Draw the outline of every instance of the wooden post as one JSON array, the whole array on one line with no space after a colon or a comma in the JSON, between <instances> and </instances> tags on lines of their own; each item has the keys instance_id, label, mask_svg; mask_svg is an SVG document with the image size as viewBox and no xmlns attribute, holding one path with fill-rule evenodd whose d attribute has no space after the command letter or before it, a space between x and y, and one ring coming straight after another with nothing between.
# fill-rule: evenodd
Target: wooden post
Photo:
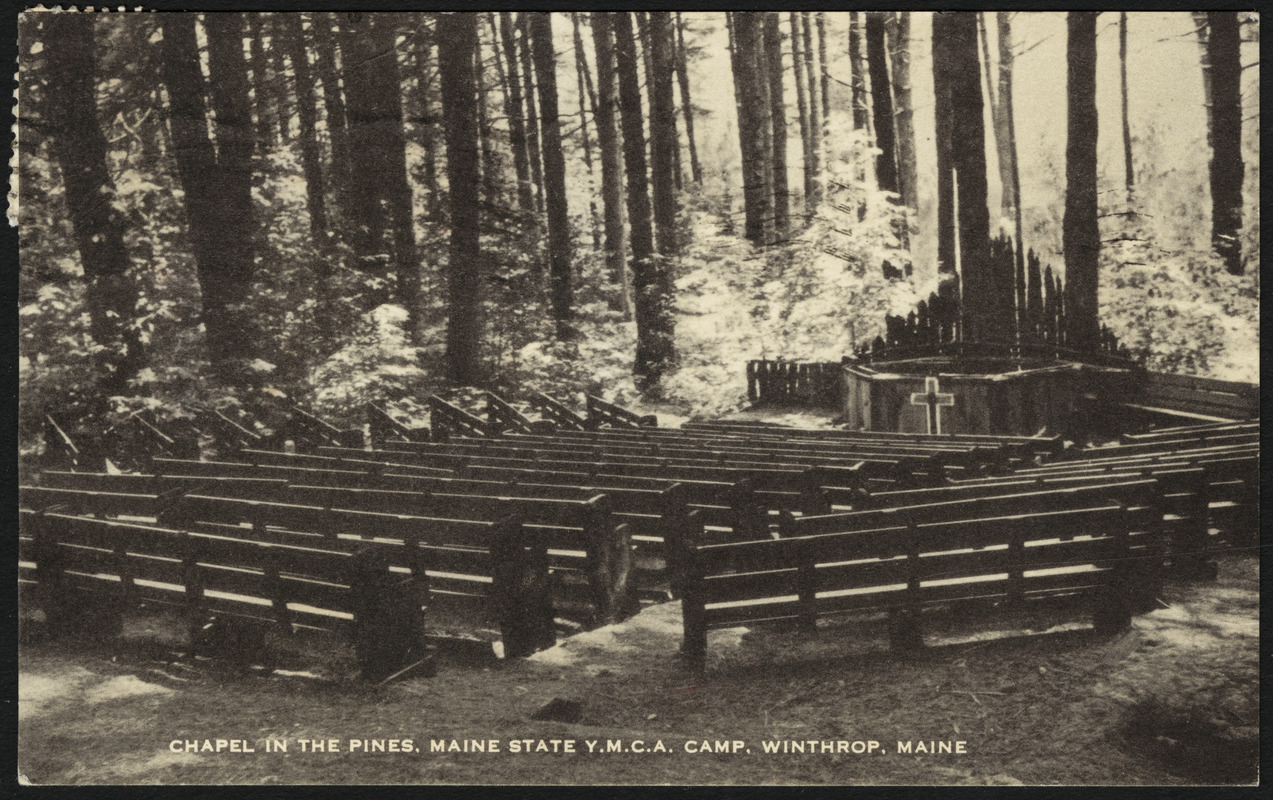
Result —
<instances>
[{"instance_id":1,"label":"wooden post","mask_svg":"<svg viewBox=\"0 0 1273 800\"><path fill-rule=\"evenodd\" d=\"M686 490L683 484L675 483L661 493L661 526L664 532L663 560L673 598L681 598L683 594L686 536L687 527L697 522L697 511L692 519L688 510L685 495Z\"/></svg>"},{"instance_id":2,"label":"wooden post","mask_svg":"<svg viewBox=\"0 0 1273 800\"><path fill-rule=\"evenodd\" d=\"M906 521L906 530L904 536L908 570L908 576L905 601L901 607L895 608L890 613L889 626L890 642L893 649L905 653L914 652L924 647L920 622L922 604L919 571L919 545L918 530L913 518L907 516Z\"/></svg>"},{"instance_id":3,"label":"wooden post","mask_svg":"<svg viewBox=\"0 0 1273 800\"><path fill-rule=\"evenodd\" d=\"M614 623L632 611L635 600L630 583L632 560L630 531L627 525L616 525L610 509L609 499L603 494L590 499L584 514L584 535L589 544L587 554L589 577L595 610L592 622L594 626Z\"/></svg>"},{"instance_id":4,"label":"wooden post","mask_svg":"<svg viewBox=\"0 0 1273 800\"><path fill-rule=\"evenodd\" d=\"M817 552L814 543L810 540L791 539L784 535L797 549L797 592L799 608L798 615L798 628L810 631L816 630L817 613L816 594L816 564ZM790 511L784 510L781 515L780 530L789 531L794 528L794 517Z\"/></svg>"},{"instance_id":5,"label":"wooden post","mask_svg":"<svg viewBox=\"0 0 1273 800\"><path fill-rule=\"evenodd\" d=\"M746 374L748 390L748 398L750 403L755 404L759 401L759 397L757 375L757 361L753 360L747 363L746 368Z\"/></svg>"},{"instance_id":6,"label":"wooden post","mask_svg":"<svg viewBox=\"0 0 1273 800\"><path fill-rule=\"evenodd\" d=\"M1024 577L1024 553L1025 531L1021 525L1012 525L1009 535L1008 557L1009 563L1007 595L1009 602L1018 603L1024 601L1025 594Z\"/></svg>"},{"instance_id":7,"label":"wooden post","mask_svg":"<svg viewBox=\"0 0 1273 800\"><path fill-rule=\"evenodd\" d=\"M1130 539L1130 518L1126 507L1121 504L1120 521L1111 553L1099 566L1109 568L1100 589L1094 593L1093 624L1098 633L1109 634L1119 632L1130 624L1131 614L1131 589L1129 585L1130 569L1129 549Z\"/></svg>"},{"instance_id":8,"label":"wooden post","mask_svg":"<svg viewBox=\"0 0 1273 800\"><path fill-rule=\"evenodd\" d=\"M280 570L283 565L279 552L276 548L266 548L264 561L265 589L272 604L274 615L274 621L280 632L289 637L293 632L291 610L288 608L286 586L280 575Z\"/></svg>"},{"instance_id":9,"label":"wooden post","mask_svg":"<svg viewBox=\"0 0 1273 800\"><path fill-rule=\"evenodd\" d=\"M520 519L509 517L492 527L490 549L492 564L492 597L503 640L505 658L524 657L555 644L554 614L549 580L547 546L541 533L525 529Z\"/></svg>"},{"instance_id":10,"label":"wooden post","mask_svg":"<svg viewBox=\"0 0 1273 800\"><path fill-rule=\"evenodd\" d=\"M701 594L703 571L697 550L701 545L702 526L685 526L681 559L684 565L683 571L682 594L683 638L681 655L690 669L701 674L705 672L707 627L704 602Z\"/></svg>"},{"instance_id":11,"label":"wooden post","mask_svg":"<svg viewBox=\"0 0 1273 800\"><path fill-rule=\"evenodd\" d=\"M66 591L64 583L63 560L50 522L46 517L46 510L40 510L29 518L28 527L33 537L33 551L36 563L37 596L39 606L44 613L50 633L55 636L63 632L68 622L63 605L66 597Z\"/></svg>"}]
</instances>

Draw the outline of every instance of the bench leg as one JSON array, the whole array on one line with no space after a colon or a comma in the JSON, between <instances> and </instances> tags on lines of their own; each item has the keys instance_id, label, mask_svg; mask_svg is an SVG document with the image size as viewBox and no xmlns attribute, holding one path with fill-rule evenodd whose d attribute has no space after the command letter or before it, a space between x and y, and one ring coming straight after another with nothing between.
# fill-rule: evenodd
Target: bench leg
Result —
<instances>
[{"instance_id":1,"label":"bench leg","mask_svg":"<svg viewBox=\"0 0 1273 800\"><path fill-rule=\"evenodd\" d=\"M1093 625L1096 632L1103 635L1113 634L1125 629L1130 625L1131 617L1131 599L1126 592L1105 591L1097 594L1097 599L1093 611Z\"/></svg>"},{"instance_id":2,"label":"bench leg","mask_svg":"<svg viewBox=\"0 0 1273 800\"><path fill-rule=\"evenodd\" d=\"M682 601L683 617L683 639L680 655L687 667L698 673L704 673L705 667L707 629L702 606L691 603L687 597Z\"/></svg>"},{"instance_id":3,"label":"bench leg","mask_svg":"<svg viewBox=\"0 0 1273 800\"><path fill-rule=\"evenodd\" d=\"M889 615L888 626L890 645L893 650L899 653L913 653L923 650L924 646L923 636L918 613L909 609L892 610Z\"/></svg>"}]
</instances>

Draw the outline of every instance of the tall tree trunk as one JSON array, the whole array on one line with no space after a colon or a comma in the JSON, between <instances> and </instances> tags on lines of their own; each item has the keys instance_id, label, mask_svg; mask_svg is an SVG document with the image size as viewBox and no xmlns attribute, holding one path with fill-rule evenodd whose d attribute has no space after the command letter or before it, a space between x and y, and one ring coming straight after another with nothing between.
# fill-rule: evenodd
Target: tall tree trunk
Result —
<instances>
[{"instance_id":1,"label":"tall tree trunk","mask_svg":"<svg viewBox=\"0 0 1273 800\"><path fill-rule=\"evenodd\" d=\"M1123 11L1119 15L1119 41L1120 89L1122 133L1125 174L1125 186L1128 202L1131 203L1134 193L1135 179L1129 118L1129 101L1127 63L1128 46L1127 41L1127 12Z\"/></svg>"},{"instance_id":2,"label":"tall tree trunk","mask_svg":"<svg viewBox=\"0 0 1273 800\"><path fill-rule=\"evenodd\" d=\"M474 74L478 98L480 170L482 187L486 202L493 206L498 205L501 193L499 179L500 171L494 145L494 139L489 110L489 100L485 70L485 60L479 27L478 46L474 54Z\"/></svg>"},{"instance_id":3,"label":"tall tree trunk","mask_svg":"<svg viewBox=\"0 0 1273 800\"><path fill-rule=\"evenodd\" d=\"M211 141L205 106L206 89L200 63L195 14L172 14L163 16L163 77L168 91L169 117L174 153L181 182L202 297L202 313L210 362L223 381L234 382L239 378L238 362L252 358L255 342L243 304L248 295L254 263L250 234L253 224L251 192L253 135L242 45L242 14L207 14L208 57L217 146Z\"/></svg>"},{"instance_id":4,"label":"tall tree trunk","mask_svg":"<svg viewBox=\"0 0 1273 800\"><path fill-rule=\"evenodd\" d=\"M769 93L772 153L772 168L774 235L780 241L785 241L790 235L789 192L787 170L787 150L786 107L784 95L780 21L779 12L764 12L763 31Z\"/></svg>"},{"instance_id":5,"label":"tall tree trunk","mask_svg":"<svg viewBox=\"0 0 1273 800\"><path fill-rule=\"evenodd\" d=\"M270 39L271 45L266 53L269 63L269 73L273 84L271 92L276 99L278 118L278 145L283 146L291 139L291 121L293 114L291 99L286 84L286 71L284 65L284 50L279 45L279 30L283 13L273 12L262 16L262 28L264 35Z\"/></svg>"},{"instance_id":6,"label":"tall tree trunk","mask_svg":"<svg viewBox=\"0 0 1273 800\"><path fill-rule=\"evenodd\" d=\"M1192 15L1195 25L1195 32L1199 49L1204 98L1204 107L1206 111L1207 127L1206 135L1208 147L1212 146L1212 112L1213 106L1209 40L1209 12L1193 11Z\"/></svg>"},{"instance_id":7,"label":"tall tree trunk","mask_svg":"<svg viewBox=\"0 0 1273 800\"><path fill-rule=\"evenodd\" d=\"M583 146L584 159L589 181L589 217L595 251L603 248L600 222L598 218L595 198L596 192L596 181L593 166L592 150L588 131L587 108L590 100L595 122L597 102L585 53L578 12L570 12L572 27L579 106L580 132Z\"/></svg>"},{"instance_id":8,"label":"tall tree trunk","mask_svg":"<svg viewBox=\"0 0 1273 800\"><path fill-rule=\"evenodd\" d=\"M478 43L476 15L469 13L439 13L437 19L441 95L447 152L447 168L451 228L450 251L446 272L448 284L447 362L449 379L456 385L477 385L481 383L479 352L482 329L480 294L482 275L479 218L480 191L477 97L474 70L474 56Z\"/></svg>"},{"instance_id":9,"label":"tall tree trunk","mask_svg":"<svg viewBox=\"0 0 1273 800\"><path fill-rule=\"evenodd\" d=\"M947 86L953 115L951 120L952 164L956 177L959 256L963 301L964 339L972 341L1012 340L1013 330L1002 321L1014 318L1014 269L1012 263L989 259L989 221L980 59L978 55L977 13L973 12L944 12L937 16L949 17L942 29L949 41ZM939 37L935 29L934 42Z\"/></svg>"},{"instance_id":10,"label":"tall tree trunk","mask_svg":"<svg viewBox=\"0 0 1273 800\"><path fill-rule=\"evenodd\" d=\"M425 213L427 219L436 219L441 209L443 196L438 179L438 116L434 111L432 87L435 76L433 50L436 33L436 24L432 29L427 27L423 18L437 16L423 12L412 12L421 18L417 25L420 35L416 37L414 46L419 114L417 125L420 146L423 150L421 181L426 192Z\"/></svg>"},{"instance_id":11,"label":"tall tree trunk","mask_svg":"<svg viewBox=\"0 0 1273 800\"><path fill-rule=\"evenodd\" d=\"M499 11L499 27L507 68L507 78L504 85L505 95L505 112L509 120L510 142L518 184L518 207L522 212L535 212L535 190L530 171L530 159L527 147L527 135L523 113L522 87L511 12Z\"/></svg>"},{"instance_id":12,"label":"tall tree trunk","mask_svg":"<svg viewBox=\"0 0 1273 800\"><path fill-rule=\"evenodd\" d=\"M767 125L768 104L762 88L762 81L767 86L768 80L759 69L763 59L761 12L733 12L736 62L739 83L738 124L742 163L745 216L745 237L756 246L766 245L773 240L772 187L766 180L766 167L769 157L762 134L762 125Z\"/></svg>"},{"instance_id":13,"label":"tall tree trunk","mask_svg":"<svg viewBox=\"0 0 1273 800\"><path fill-rule=\"evenodd\" d=\"M876 161L876 178L879 189L897 194L899 190L892 97L888 71L888 62L885 26L885 12L866 12L865 28L876 145L881 152Z\"/></svg>"},{"instance_id":14,"label":"tall tree trunk","mask_svg":"<svg viewBox=\"0 0 1273 800\"><path fill-rule=\"evenodd\" d=\"M1065 280L1067 291L1067 340L1070 346L1082 349L1095 349L1098 343L1098 269L1100 238L1097 215L1097 138L1098 122L1095 98L1096 84L1096 12L1069 12L1067 16L1067 97L1066 200L1063 224L1063 249L1065 260Z\"/></svg>"},{"instance_id":15,"label":"tall tree trunk","mask_svg":"<svg viewBox=\"0 0 1273 800\"><path fill-rule=\"evenodd\" d=\"M316 87L311 73L300 14L290 13L282 15L277 33L292 67L296 92L302 154L302 167L306 182L311 234L318 249L325 252L329 245L320 148L316 130ZM325 274L319 276L321 288L326 286Z\"/></svg>"},{"instance_id":16,"label":"tall tree trunk","mask_svg":"<svg viewBox=\"0 0 1273 800\"><path fill-rule=\"evenodd\" d=\"M654 256L654 242L645 153L643 117L634 32L630 13L618 12L613 15L623 137L624 164L627 181L627 206L630 223L630 235L637 344L634 365L634 374L642 391L656 390L665 372L671 367L675 357L673 338L674 326L669 297L662 294Z\"/></svg>"},{"instance_id":17,"label":"tall tree trunk","mask_svg":"<svg viewBox=\"0 0 1273 800\"><path fill-rule=\"evenodd\" d=\"M826 14L824 10L815 12L818 46L818 70L820 77L820 90L822 118L825 124L829 124L830 111L829 94L829 77L826 29Z\"/></svg>"},{"instance_id":18,"label":"tall tree trunk","mask_svg":"<svg viewBox=\"0 0 1273 800\"><path fill-rule=\"evenodd\" d=\"M855 130L869 130L870 125L863 54L864 49L862 17L862 11L850 11L849 44L848 48L851 73L851 94L853 114L853 126ZM934 40L934 48L938 44Z\"/></svg>"},{"instance_id":19,"label":"tall tree trunk","mask_svg":"<svg viewBox=\"0 0 1273 800\"><path fill-rule=\"evenodd\" d=\"M817 211L813 156L813 134L808 107L809 103L804 70L802 69L803 57L802 53L801 18L798 12L790 12L789 19L791 34L793 73L795 78L799 124L801 134L804 178L803 185L806 216L811 218Z\"/></svg>"},{"instance_id":20,"label":"tall tree trunk","mask_svg":"<svg viewBox=\"0 0 1273 800\"><path fill-rule=\"evenodd\" d=\"M336 61L337 47L333 31L334 17L329 13L314 13L311 18L316 58L315 66L322 84L326 123L331 152L330 182L335 190L336 205L346 223L352 222L347 213L350 202L351 169L346 109Z\"/></svg>"},{"instance_id":21,"label":"tall tree trunk","mask_svg":"<svg viewBox=\"0 0 1273 800\"><path fill-rule=\"evenodd\" d=\"M278 140L278 125L279 121L277 104L272 101L267 74L267 60L264 45L263 14L253 13L246 16L248 26L250 43L250 64L253 105L255 112L257 141L263 152Z\"/></svg>"},{"instance_id":22,"label":"tall tree trunk","mask_svg":"<svg viewBox=\"0 0 1273 800\"><path fill-rule=\"evenodd\" d=\"M953 40L950 32L952 12L932 12L932 64L935 101L934 105L937 183L937 244L939 296L947 300L956 301L960 294L956 246L955 195L953 142L954 110L951 92L952 50Z\"/></svg>"},{"instance_id":23,"label":"tall tree trunk","mask_svg":"<svg viewBox=\"0 0 1273 800\"><path fill-rule=\"evenodd\" d=\"M408 313L408 332L413 341L420 334L418 321L419 265L414 234L412 193L406 170L406 146L393 14L353 13L342 17L343 51L349 54L345 72L349 99L348 112L353 159L355 198L367 204L355 241L355 250L369 267L376 268L387 260L396 274L397 297ZM388 296L371 295L373 303L388 302ZM392 237L387 247L383 237L387 228Z\"/></svg>"},{"instance_id":24,"label":"tall tree trunk","mask_svg":"<svg viewBox=\"0 0 1273 800\"><path fill-rule=\"evenodd\" d=\"M382 160L389 155L385 150L386 132L382 130L390 118L387 99L383 90L383 71L389 59L387 53L377 52L373 17L366 12L338 13L350 154L350 182L349 203L346 210L351 226L349 239L363 269L383 275L387 270L385 234L386 222L380 187ZM373 307L389 301L387 290L369 299L368 306Z\"/></svg>"},{"instance_id":25,"label":"tall tree trunk","mask_svg":"<svg viewBox=\"0 0 1273 800\"><path fill-rule=\"evenodd\" d=\"M541 215L545 209L544 197L545 191L545 183L540 136L540 116L537 105L534 81L534 67L532 63L532 47L528 24L530 12L518 12L517 24L521 37L520 58L525 90L527 147L534 184L536 206Z\"/></svg>"},{"instance_id":26,"label":"tall tree trunk","mask_svg":"<svg viewBox=\"0 0 1273 800\"><path fill-rule=\"evenodd\" d=\"M1232 275L1242 274L1243 268L1238 232L1242 224L1242 194L1244 171L1241 149L1241 134L1242 120L1240 86L1241 75L1239 26L1236 12L1231 11L1208 12L1210 32L1208 46L1212 90L1210 187L1212 198L1212 245Z\"/></svg>"},{"instance_id":27,"label":"tall tree trunk","mask_svg":"<svg viewBox=\"0 0 1273 800\"><path fill-rule=\"evenodd\" d=\"M892 62L892 84L895 107L899 191L903 205L910 209L918 208L916 158L910 71L910 12L892 12L888 23Z\"/></svg>"},{"instance_id":28,"label":"tall tree trunk","mask_svg":"<svg viewBox=\"0 0 1273 800\"><path fill-rule=\"evenodd\" d=\"M571 281L572 253L565 182L565 166L558 109L555 56L553 45L550 12L530 12L528 23L540 111L540 133L547 206L550 300L558 339L570 339L574 337Z\"/></svg>"},{"instance_id":29,"label":"tall tree trunk","mask_svg":"<svg viewBox=\"0 0 1273 800\"><path fill-rule=\"evenodd\" d=\"M685 123L692 179L695 184L701 186L703 179L702 167L698 155L694 130L694 117L688 73L688 61L684 38L685 27L679 10L676 14L676 67L682 106L682 112Z\"/></svg>"},{"instance_id":30,"label":"tall tree trunk","mask_svg":"<svg viewBox=\"0 0 1273 800\"><path fill-rule=\"evenodd\" d=\"M63 176L67 209L87 286L86 295L92 339L101 348L94 356L103 373L98 386L102 398L130 394L128 383L145 365L144 347L135 324L138 290L127 273L130 263L123 236L127 225L115 207L116 190L107 165L107 143L99 122L96 95L97 66L94 55L94 15L87 13L57 13L48 15L43 38L48 66L46 113L53 137L53 148Z\"/></svg>"},{"instance_id":31,"label":"tall tree trunk","mask_svg":"<svg viewBox=\"0 0 1273 800\"><path fill-rule=\"evenodd\" d=\"M675 111L673 82L675 67L673 52L674 41L670 13L665 11L652 11L648 18L649 57L654 78L648 89L650 117L652 201L657 252L666 258L678 253L676 219L678 211L675 188L676 154L679 146L675 123ZM660 263L660 274L669 273L666 261ZM664 292L671 290L669 285L661 287Z\"/></svg>"},{"instance_id":32,"label":"tall tree trunk","mask_svg":"<svg viewBox=\"0 0 1273 800\"><path fill-rule=\"evenodd\" d=\"M812 35L813 22L810 12L802 12L803 16L802 34L807 86L809 93L809 105L813 175L814 203L815 208L821 204L823 193L822 175L823 165L823 150L825 139L824 120L821 113L820 94L815 68Z\"/></svg>"},{"instance_id":33,"label":"tall tree trunk","mask_svg":"<svg viewBox=\"0 0 1273 800\"><path fill-rule=\"evenodd\" d=\"M997 12L999 55L999 104L1006 130L1007 142L1005 150L1010 162L1010 168L1007 185L1010 189L1011 209L1016 241L1015 253L1017 280L1016 294L1019 325L1027 305L1026 262L1019 169L1015 131L1013 88L1014 62L1013 39L1011 28L1011 12Z\"/></svg>"},{"instance_id":34,"label":"tall tree trunk","mask_svg":"<svg viewBox=\"0 0 1273 800\"><path fill-rule=\"evenodd\" d=\"M617 127L619 107L612 14L607 12L592 12L592 28L598 80L598 99L595 116L600 152L605 242L604 249L608 275L617 290L611 303L611 309L622 311L626 319L631 317L631 296L628 276L624 217L622 144Z\"/></svg>"}]
</instances>

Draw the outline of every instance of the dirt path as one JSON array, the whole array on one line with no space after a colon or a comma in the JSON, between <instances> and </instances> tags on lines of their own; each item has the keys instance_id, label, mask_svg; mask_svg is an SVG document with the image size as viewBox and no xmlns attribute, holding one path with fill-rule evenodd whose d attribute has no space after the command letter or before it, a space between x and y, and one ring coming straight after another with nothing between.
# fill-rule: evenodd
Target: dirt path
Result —
<instances>
[{"instance_id":1,"label":"dirt path","mask_svg":"<svg viewBox=\"0 0 1273 800\"><path fill-rule=\"evenodd\" d=\"M1045 634L988 640L950 626L937 630L923 656L903 661L886 651L883 625L868 622L826 628L817 636L739 629L712 633L708 677L699 681L677 664L681 617L676 603L651 607L624 624L579 635L525 661L509 662L441 653L436 677L405 679L377 689L349 679L347 654L327 641L324 663L303 665L317 676L232 671L208 661L166 661L167 649L138 634L108 643L49 642L25 645L19 656L19 768L32 783L137 783L1016 784L1179 784L1253 781L1257 732L1258 561L1249 557L1224 558L1218 582L1167 587L1160 610L1136 618L1131 630L1112 638L1097 637L1082 626L1062 626ZM536 721L530 717L555 699L563 701L570 721ZM815 753L764 753L765 743L810 742ZM334 740L340 752L302 752L300 740ZM382 740L386 752L350 751L352 739ZM964 742L965 753L919 753L930 744ZM470 740L497 741L498 752L462 752ZM286 742L287 752L266 752L267 740ZM186 752L205 740L213 752ZM898 752L900 742L913 742L911 754ZM605 752L613 740L624 752Z\"/></svg>"}]
</instances>

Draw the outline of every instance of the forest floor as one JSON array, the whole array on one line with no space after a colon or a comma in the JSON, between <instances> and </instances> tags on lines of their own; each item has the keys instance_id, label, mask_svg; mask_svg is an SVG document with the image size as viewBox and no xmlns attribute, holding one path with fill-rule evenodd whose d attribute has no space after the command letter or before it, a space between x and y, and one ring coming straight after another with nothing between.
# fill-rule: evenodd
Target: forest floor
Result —
<instances>
[{"instance_id":1,"label":"forest floor","mask_svg":"<svg viewBox=\"0 0 1273 800\"><path fill-rule=\"evenodd\" d=\"M994 639L959 627L959 620L933 620L924 653L907 659L889 653L883 622L868 619L823 628L816 637L787 631L732 629L711 634L706 678L687 672L676 656L681 636L679 603L654 604L624 623L576 635L529 659L506 662L478 653L438 649L436 676L406 677L379 687L357 681L346 645L322 638L282 659L284 670L232 669L215 661L176 657L164 616L129 617L124 634L106 641L64 640L25 643L19 653L19 769L24 781L37 784L650 784L1168 785L1254 782L1258 735L1258 558L1248 555L1221 556L1217 582L1167 584L1158 610L1136 617L1126 632L1104 638L1072 620L1017 620L1043 630ZM497 740L498 752L434 752L432 743L456 740ZM574 705L574 721L535 721L531 716L556 699ZM398 740L401 752L364 752L350 748L353 739ZM810 740L818 753L765 753L765 743ZM920 743L962 742L965 753L917 754ZM226 739L222 752L186 752L186 740L208 740ZM336 740L338 752L302 751L300 740ZM853 743L872 741L880 749L857 755ZM287 752L266 752L267 740L285 742ZM914 742L912 754L899 753L899 742ZM689 752L725 747L738 752ZM603 752L615 741L623 752Z\"/></svg>"}]
</instances>

